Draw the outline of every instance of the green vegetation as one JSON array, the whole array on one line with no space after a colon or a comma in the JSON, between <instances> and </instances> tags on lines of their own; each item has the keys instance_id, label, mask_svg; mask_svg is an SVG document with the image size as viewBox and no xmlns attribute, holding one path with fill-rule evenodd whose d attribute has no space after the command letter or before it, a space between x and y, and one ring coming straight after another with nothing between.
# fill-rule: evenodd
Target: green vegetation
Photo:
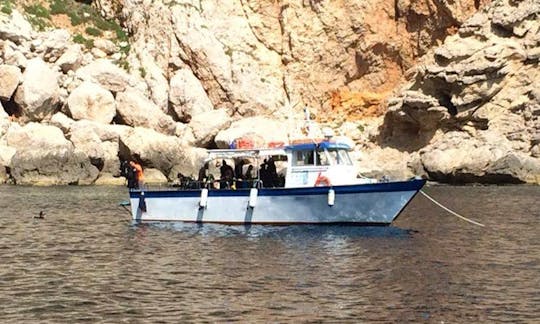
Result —
<instances>
[{"instance_id":1,"label":"green vegetation","mask_svg":"<svg viewBox=\"0 0 540 324\"><path fill-rule=\"evenodd\" d=\"M127 69L129 65L125 59L130 50L129 40L129 36L115 20L111 20L103 18L97 9L81 1L73 0L54 0L34 1L34 4L22 4L16 5L18 0L0 0L0 11L5 14L11 14L13 9L17 8L23 12L29 22L33 25L34 29L41 31L54 27L52 16L59 15L66 15L69 19L72 26L81 26L81 28L74 28L81 33L74 35L74 42L82 44L88 49L94 47L94 37L105 37L113 42L119 47L123 57L117 64Z\"/></svg>"},{"instance_id":2,"label":"green vegetation","mask_svg":"<svg viewBox=\"0 0 540 324\"><path fill-rule=\"evenodd\" d=\"M93 48L94 44L94 40L85 38L84 36L80 34L76 34L73 38L73 41L76 43L84 45L87 49L89 49Z\"/></svg>"},{"instance_id":3,"label":"green vegetation","mask_svg":"<svg viewBox=\"0 0 540 324\"><path fill-rule=\"evenodd\" d=\"M23 6L26 18L30 23L33 27L39 31L42 31L52 26L50 20L51 18L49 10L40 4L35 4L33 5Z\"/></svg>"},{"instance_id":4,"label":"green vegetation","mask_svg":"<svg viewBox=\"0 0 540 324\"><path fill-rule=\"evenodd\" d=\"M0 10L2 13L10 15L12 13L13 5L11 1L9 0L0 0Z\"/></svg>"},{"instance_id":5,"label":"green vegetation","mask_svg":"<svg viewBox=\"0 0 540 324\"><path fill-rule=\"evenodd\" d=\"M139 69L141 77L144 78L145 78L146 74L147 74L145 69L143 68L145 67L140 67Z\"/></svg>"},{"instance_id":6,"label":"green vegetation","mask_svg":"<svg viewBox=\"0 0 540 324\"><path fill-rule=\"evenodd\" d=\"M50 13L48 9L44 7L40 4L33 4L35 5L24 6L25 11L26 13L34 16L40 18L45 18L50 20Z\"/></svg>"},{"instance_id":7,"label":"green vegetation","mask_svg":"<svg viewBox=\"0 0 540 324\"><path fill-rule=\"evenodd\" d=\"M101 36L103 34L102 31L96 28L92 27L87 27L85 30L85 31L88 35L95 36Z\"/></svg>"}]
</instances>

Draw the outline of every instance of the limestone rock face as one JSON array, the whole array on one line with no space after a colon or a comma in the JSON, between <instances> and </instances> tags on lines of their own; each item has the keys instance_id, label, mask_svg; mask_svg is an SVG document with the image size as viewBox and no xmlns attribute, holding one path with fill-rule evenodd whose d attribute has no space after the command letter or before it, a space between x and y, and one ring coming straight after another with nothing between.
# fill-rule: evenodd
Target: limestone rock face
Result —
<instances>
[{"instance_id":1,"label":"limestone rock face","mask_svg":"<svg viewBox=\"0 0 540 324\"><path fill-rule=\"evenodd\" d=\"M101 172L109 173L117 176L119 175L120 163L118 156L119 142L119 135L112 134L109 130L110 126L88 121L80 121L72 124L68 134L69 139L73 144L76 149L86 153L91 163Z\"/></svg>"},{"instance_id":2,"label":"limestone rock face","mask_svg":"<svg viewBox=\"0 0 540 324\"><path fill-rule=\"evenodd\" d=\"M0 88L0 99L7 100L11 98L19 84L22 78L22 74L19 68L15 66L7 65L0 65L0 84L2 85Z\"/></svg>"},{"instance_id":3,"label":"limestone rock face","mask_svg":"<svg viewBox=\"0 0 540 324\"><path fill-rule=\"evenodd\" d=\"M225 129L230 125L232 120L228 113L227 109L222 108L199 114L194 116L189 125L191 126L195 140L196 146L205 147L212 143L219 131Z\"/></svg>"},{"instance_id":4,"label":"limestone rock face","mask_svg":"<svg viewBox=\"0 0 540 324\"><path fill-rule=\"evenodd\" d=\"M71 93L68 98L67 101L69 111L73 119L77 120L84 119L91 120L107 124L111 122L116 113L116 102L111 92L92 82L84 82Z\"/></svg>"},{"instance_id":5,"label":"limestone rock face","mask_svg":"<svg viewBox=\"0 0 540 324\"><path fill-rule=\"evenodd\" d=\"M540 160L533 153L535 135L540 131L540 101L536 94L540 79L539 58L534 54L540 43L540 23L537 18L540 8L538 1L518 1L502 0L495 2L485 10L477 13L459 29L457 34L452 36L417 68L411 81L397 97L391 99L382 132L384 144L412 152L420 150L420 160L430 177L443 181L536 182Z\"/></svg>"},{"instance_id":6,"label":"limestone rock face","mask_svg":"<svg viewBox=\"0 0 540 324\"><path fill-rule=\"evenodd\" d=\"M168 174L172 167L179 162L182 154L182 149L180 141L176 136L168 136L146 128L136 127L120 137L120 157L127 160L137 156L143 163L145 167L155 168L159 170L164 174Z\"/></svg>"},{"instance_id":7,"label":"limestone rock face","mask_svg":"<svg viewBox=\"0 0 540 324\"><path fill-rule=\"evenodd\" d=\"M164 134L171 135L175 133L176 125L172 118L164 113L160 108L151 101L143 96L137 91L133 89L129 89L118 94L116 99L117 101L117 108L118 114L126 125L137 127L143 127L153 129Z\"/></svg>"},{"instance_id":8,"label":"limestone rock face","mask_svg":"<svg viewBox=\"0 0 540 324\"><path fill-rule=\"evenodd\" d=\"M177 71L170 81L170 88L169 101L174 111L180 120L184 122L189 122L193 116L213 110L213 106L200 82L189 69L183 69Z\"/></svg>"},{"instance_id":9,"label":"limestone rock face","mask_svg":"<svg viewBox=\"0 0 540 324\"><path fill-rule=\"evenodd\" d=\"M287 127L285 122L263 117L249 117L233 122L230 127L219 132L215 138L215 142L218 148L229 148L229 145L235 140L243 137L259 139L264 143L260 144L267 145L271 142L278 142L287 143L288 140L287 135Z\"/></svg>"},{"instance_id":10,"label":"limestone rock face","mask_svg":"<svg viewBox=\"0 0 540 324\"><path fill-rule=\"evenodd\" d=\"M92 165L84 152L75 150L72 143L65 138L61 130L55 127L30 122L27 126L10 129L6 135L8 145L17 148L16 153L12 156L10 166L11 174L16 184L53 185L78 184L90 184L97 178L99 171Z\"/></svg>"},{"instance_id":11,"label":"limestone rock face","mask_svg":"<svg viewBox=\"0 0 540 324\"><path fill-rule=\"evenodd\" d=\"M57 110L57 106L59 102L59 87L56 73L50 69L50 68L44 61L39 58L29 60L25 71L22 78L22 83L18 88L15 94L15 102L21 107L23 117L30 121L39 121L51 115Z\"/></svg>"}]
</instances>

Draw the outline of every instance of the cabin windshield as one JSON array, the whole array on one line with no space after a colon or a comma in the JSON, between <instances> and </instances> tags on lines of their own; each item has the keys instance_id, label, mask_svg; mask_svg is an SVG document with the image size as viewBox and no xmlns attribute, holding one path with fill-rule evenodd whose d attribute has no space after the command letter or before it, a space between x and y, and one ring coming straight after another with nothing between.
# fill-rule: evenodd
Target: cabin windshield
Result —
<instances>
[{"instance_id":1,"label":"cabin windshield","mask_svg":"<svg viewBox=\"0 0 540 324\"><path fill-rule=\"evenodd\" d=\"M319 148L314 151L312 150L298 150L293 153L293 166L317 166L340 165L352 165L352 162L348 154L347 150L334 148L326 149Z\"/></svg>"},{"instance_id":2,"label":"cabin windshield","mask_svg":"<svg viewBox=\"0 0 540 324\"><path fill-rule=\"evenodd\" d=\"M331 164L336 165L352 165L352 162L347 151L343 149L328 149L327 151L329 160Z\"/></svg>"}]
</instances>

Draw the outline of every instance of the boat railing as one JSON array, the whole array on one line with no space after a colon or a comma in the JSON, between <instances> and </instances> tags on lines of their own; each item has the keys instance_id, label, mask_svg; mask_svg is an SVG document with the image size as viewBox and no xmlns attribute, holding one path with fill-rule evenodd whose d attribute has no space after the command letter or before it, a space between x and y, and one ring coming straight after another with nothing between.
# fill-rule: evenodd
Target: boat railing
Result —
<instances>
[{"instance_id":1,"label":"boat railing","mask_svg":"<svg viewBox=\"0 0 540 324\"><path fill-rule=\"evenodd\" d=\"M234 178L230 180L220 179L205 181L201 181L190 179L182 179L182 181L165 185L147 184L143 185L143 188L136 188L130 190L139 191L149 190L154 191L170 191L171 189L184 190L199 190L205 188L211 190L237 190L255 188L264 188L263 181L259 179L246 180Z\"/></svg>"}]
</instances>

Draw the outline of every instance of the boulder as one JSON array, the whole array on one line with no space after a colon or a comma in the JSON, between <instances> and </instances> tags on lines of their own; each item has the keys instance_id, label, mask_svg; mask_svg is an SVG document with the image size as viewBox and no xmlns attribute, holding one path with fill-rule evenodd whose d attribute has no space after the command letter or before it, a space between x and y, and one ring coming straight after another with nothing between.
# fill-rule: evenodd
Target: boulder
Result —
<instances>
[{"instance_id":1,"label":"boulder","mask_svg":"<svg viewBox=\"0 0 540 324\"><path fill-rule=\"evenodd\" d=\"M205 147L209 145L213 142L216 135L222 130L228 128L232 121L227 110L223 108L199 114L194 116L189 124L193 131L196 145L201 147Z\"/></svg>"},{"instance_id":2,"label":"boulder","mask_svg":"<svg viewBox=\"0 0 540 324\"><path fill-rule=\"evenodd\" d=\"M102 51L107 55L110 55L115 53L119 50L118 46L108 39L99 38L94 40L94 47Z\"/></svg>"},{"instance_id":3,"label":"boulder","mask_svg":"<svg viewBox=\"0 0 540 324\"><path fill-rule=\"evenodd\" d=\"M118 176L120 164L118 157L118 150L119 146L118 142L118 138L109 138L109 140L103 140L100 136L98 128L92 123L75 122L72 126L68 134L68 138L73 144L76 149L85 152L92 164L100 171L106 172Z\"/></svg>"},{"instance_id":4,"label":"boulder","mask_svg":"<svg viewBox=\"0 0 540 324\"><path fill-rule=\"evenodd\" d=\"M0 99L5 100L9 100L12 96L17 88L22 78L22 74L19 68L15 66L9 65L0 65L0 84L2 85L0 88Z\"/></svg>"},{"instance_id":5,"label":"boulder","mask_svg":"<svg viewBox=\"0 0 540 324\"><path fill-rule=\"evenodd\" d=\"M75 150L73 144L65 138L61 130L53 126L43 125L36 123L30 123L22 127L10 128L6 136L8 145L17 149L10 162L11 175L16 184L53 185L78 184L90 184L97 178L99 171L90 162L89 158L84 152Z\"/></svg>"},{"instance_id":6,"label":"boulder","mask_svg":"<svg viewBox=\"0 0 540 324\"><path fill-rule=\"evenodd\" d=\"M189 147L184 147L180 158L172 168L168 174L168 179L171 181L177 181L179 175L192 178L197 180L198 173L200 169L204 164L205 159L207 158L208 154L206 149Z\"/></svg>"},{"instance_id":7,"label":"boulder","mask_svg":"<svg viewBox=\"0 0 540 324\"><path fill-rule=\"evenodd\" d=\"M277 142L288 143L288 134L286 124L285 122L263 117L248 117L234 122L226 129L219 132L214 141L218 148L229 148L229 146L235 139L252 137L263 140L261 144L266 145L271 142Z\"/></svg>"},{"instance_id":8,"label":"boulder","mask_svg":"<svg viewBox=\"0 0 540 324\"><path fill-rule=\"evenodd\" d=\"M0 168L3 168L7 166L11 165L11 161L17 150L16 148L0 144Z\"/></svg>"},{"instance_id":9,"label":"boulder","mask_svg":"<svg viewBox=\"0 0 540 324\"><path fill-rule=\"evenodd\" d=\"M136 90L130 88L124 92L118 93L116 98L118 114L124 124L135 127L143 127L153 129L161 133L169 135L174 135L176 128L176 124L171 117L167 115L155 104L142 95Z\"/></svg>"},{"instance_id":10,"label":"boulder","mask_svg":"<svg viewBox=\"0 0 540 324\"><path fill-rule=\"evenodd\" d=\"M83 55L82 49L80 44L74 44L69 46L66 50L59 58L55 63L65 74L69 71L74 71L78 69L82 63Z\"/></svg>"},{"instance_id":11,"label":"boulder","mask_svg":"<svg viewBox=\"0 0 540 324\"><path fill-rule=\"evenodd\" d=\"M38 37L32 41L32 48L33 52L40 54L47 62L54 62L58 60L65 51L67 47L71 38L70 34L67 30L63 29L56 29L38 34Z\"/></svg>"},{"instance_id":12,"label":"boulder","mask_svg":"<svg viewBox=\"0 0 540 324\"><path fill-rule=\"evenodd\" d=\"M49 124L58 128L62 130L63 134L68 132L75 121L64 114L65 113L60 112L56 112L51 118L48 122Z\"/></svg>"},{"instance_id":13,"label":"boulder","mask_svg":"<svg viewBox=\"0 0 540 324\"><path fill-rule=\"evenodd\" d=\"M213 106L205 91L200 82L189 69L182 69L177 71L170 81L169 101L172 108L180 120L184 122L189 122L193 116L213 110Z\"/></svg>"},{"instance_id":14,"label":"boulder","mask_svg":"<svg viewBox=\"0 0 540 324\"><path fill-rule=\"evenodd\" d=\"M125 186L126 184L126 180L124 177L114 176L113 174L109 173L100 173L99 177L98 178L94 183L96 185L100 185L121 186Z\"/></svg>"},{"instance_id":15,"label":"boulder","mask_svg":"<svg viewBox=\"0 0 540 324\"><path fill-rule=\"evenodd\" d=\"M24 41L31 40L33 34L33 30L31 24L26 20L22 14L17 11L14 8L9 16L3 15L5 14L0 14L0 39L7 39L16 43L19 44Z\"/></svg>"},{"instance_id":16,"label":"boulder","mask_svg":"<svg viewBox=\"0 0 540 324\"><path fill-rule=\"evenodd\" d=\"M69 95L67 102L69 111L73 119L77 120L84 119L90 120L107 124L111 122L116 113L116 105L115 100L111 92L92 82L84 82Z\"/></svg>"},{"instance_id":17,"label":"boulder","mask_svg":"<svg viewBox=\"0 0 540 324\"><path fill-rule=\"evenodd\" d=\"M59 97L60 89L58 85L57 74L49 68L49 67L41 58L37 58L29 60L25 71L22 78L22 83L18 88L15 94L15 102L22 108L22 118L31 121L40 121L56 112L59 101Z\"/></svg>"},{"instance_id":18,"label":"boulder","mask_svg":"<svg viewBox=\"0 0 540 324\"><path fill-rule=\"evenodd\" d=\"M151 185L163 185L168 183L167 177L159 170L154 168L148 168L144 170L144 179L146 184Z\"/></svg>"},{"instance_id":19,"label":"boulder","mask_svg":"<svg viewBox=\"0 0 540 324\"><path fill-rule=\"evenodd\" d=\"M134 86L128 73L121 68L115 65L110 61L106 59L98 59L83 67L79 68L76 72L77 77L85 81L91 81L99 84L106 89L115 92L125 91L128 86Z\"/></svg>"},{"instance_id":20,"label":"boulder","mask_svg":"<svg viewBox=\"0 0 540 324\"><path fill-rule=\"evenodd\" d=\"M120 137L120 142L119 155L121 159L128 160L137 157L142 161L145 168L155 168L159 170L164 174L168 174L173 166L181 161L184 149L181 145L180 139L174 136L169 136L162 134L150 129L136 127Z\"/></svg>"}]
</instances>

